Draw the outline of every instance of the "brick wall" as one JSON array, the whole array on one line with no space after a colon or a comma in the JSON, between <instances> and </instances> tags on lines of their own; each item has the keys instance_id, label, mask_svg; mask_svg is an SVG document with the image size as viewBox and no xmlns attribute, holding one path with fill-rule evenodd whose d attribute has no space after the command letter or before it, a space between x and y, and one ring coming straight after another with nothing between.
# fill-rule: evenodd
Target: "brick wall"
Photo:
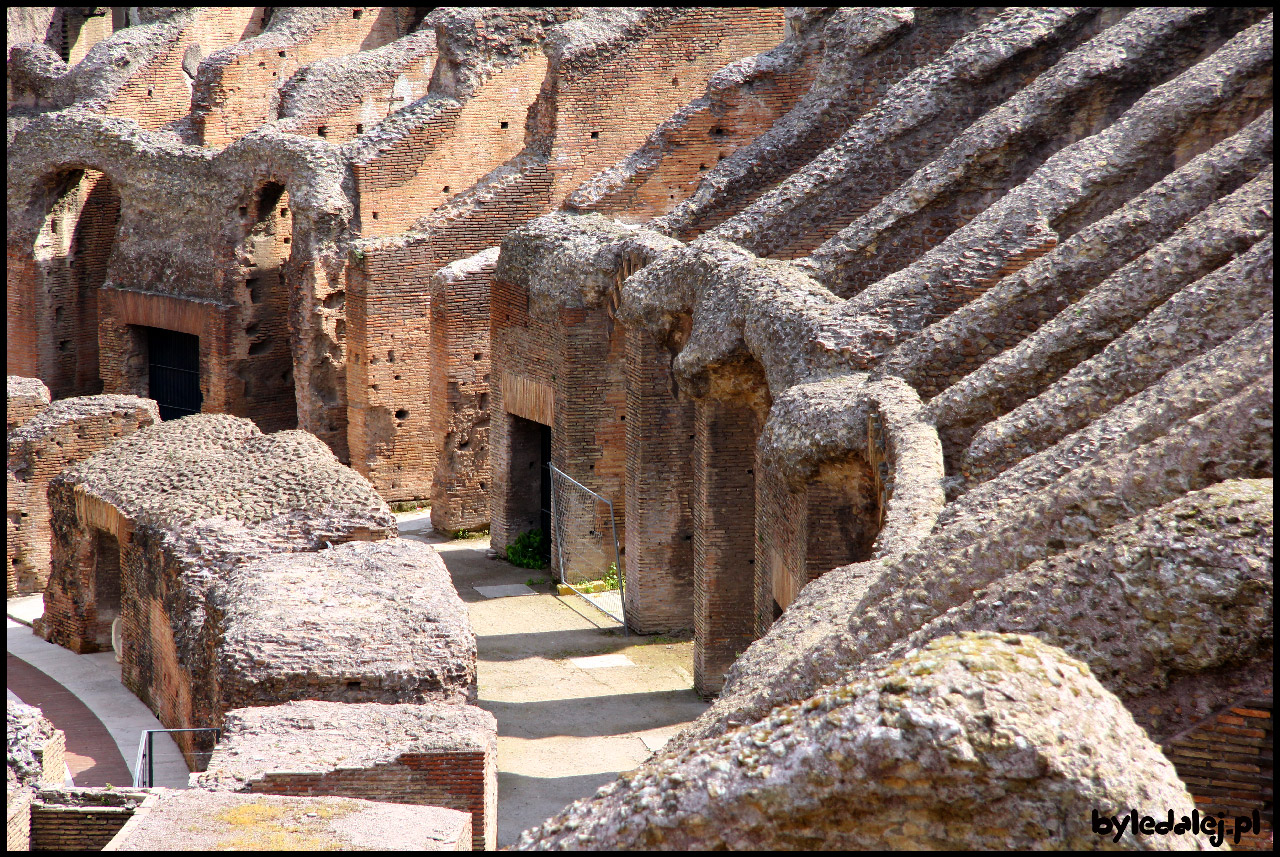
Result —
<instances>
[{"instance_id":1,"label":"brick wall","mask_svg":"<svg viewBox=\"0 0 1280 857\"><path fill-rule=\"evenodd\" d=\"M21 789L16 794L12 793L6 795L7 823L6 850L10 852L30 850L30 827L32 795L29 790Z\"/></svg>"},{"instance_id":2,"label":"brick wall","mask_svg":"<svg viewBox=\"0 0 1280 857\"><path fill-rule=\"evenodd\" d=\"M145 130L156 130L186 115L191 109L191 78L183 68L183 59L190 50L196 60L220 49L261 33L264 7L210 7L197 9L192 19L168 50L155 57L118 89L103 111L109 115L132 118Z\"/></svg>"},{"instance_id":3,"label":"brick wall","mask_svg":"<svg viewBox=\"0 0 1280 857\"><path fill-rule=\"evenodd\" d=\"M881 522L881 507L871 469L859 456L823 464L801 490L794 489L778 474L763 464L757 455L755 538L756 592L756 636L765 634L779 610L787 608L806 584L834 568L869 559Z\"/></svg>"},{"instance_id":4,"label":"brick wall","mask_svg":"<svg viewBox=\"0 0 1280 857\"><path fill-rule=\"evenodd\" d=\"M300 67L323 58L348 54L386 44L400 36L402 23L393 8L363 7L335 7L331 16L318 30L298 38L285 37L274 31L266 32L207 69L212 78L193 98L193 119L205 145L221 147L245 135L263 123L276 118L277 91Z\"/></svg>"},{"instance_id":5,"label":"brick wall","mask_svg":"<svg viewBox=\"0 0 1280 857\"><path fill-rule=\"evenodd\" d=\"M701 694L715 694L723 687L725 672L755 638L755 446L764 421L760 413L751 406L706 397L695 402L693 503L694 537L694 620L695 634L694 685Z\"/></svg>"},{"instance_id":6,"label":"brick wall","mask_svg":"<svg viewBox=\"0 0 1280 857\"><path fill-rule=\"evenodd\" d=\"M689 451L695 437L692 402L676 398L670 356L643 327L626 330L625 382L626 394L626 449L625 495L628 526L626 530L626 612L630 626L641 633L692 629L693 625L693 518L692 507L693 467Z\"/></svg>"},{"instance_id":7,"label":"brick wall","mask_svg":"<svg viewBox=\"0 0 1280 857\"><path fill-rule=\"evenodd\" d=\"M231 413L233 387L230 376L240 309L238 305L109 287L99 293L100 365L105 392L149 396L146 339L139 327L153 327L193 334L199 337L201 410L207 413Z\"/></svg>"},{"instance_id":8,"label":"brick wall","mask_svg":"<svg viewBox=\"0 0 1280 857\"><path fill-rule=\"evenodd\" d=\"M537 527L537 465L540 455L537 437L530 437L532 428L517 421L521 419L550 426L553 422L555 390L551 377L559 357L553 324L529 316L527 290L496 278L491 280L490 313L493 385L491 392L490 474L492 479L490 538L492 547L500 552L523 532Z\"/></svg>"},{"instance_id":9,"label":"brick wall","mask_svg":"<svg viewBox=\"0 0 1280 857\"><path fill-rule=\"evenodd\" d=\"M40 337L41 314L38 309L40 272L30 247L17 245L10 241L7 248L6 329L6 374L37 378L41 373L39 356L42 346L47 349L49 340Z\"/></svg>"},{"instance_id":10,"label":"brick wall","mask_svg":"<svg viewBox=\"0 0 1280 857\"><path fill-rule=\"evenodd\" d=\"M51 398L47 386L36 378L24 377L11 375L7 377L6 432L10 433L44 410L50 404Z\"/></svg>"},{"instance_id":11,"label":"brick wall","mask_svg":"<svg viewBox=\"0 0 1280 857\"><path fill-rule=\"evenodd\" d=\"M380 86L355 86L320 105L307 104L306 115L290 116L291 120L281 124L294 133L320 137L337 144L349 141L371 129L389 115L426 96L436 60L434 33L414 34L420 40L415 47L408 47L403 38L393 45L405 47L404 56L397 69L393 80ZM282 104L281 113L285 115L285 108Z\"/></svg>"},{"instance_id":12,"label":"brick wall","mask_svg":"<svg viewBox=\"0 0 1280 857\"><path fill-rule=\"evenodd\" d=\"M59 177L54 193L56 197L31 248L32 260L23 259L25 248L11 246L9 255L21 257L16 269L10 273L17 293L35 304L17 314L28 316L25 323L34 323L34 342L19 332L18 349L32 349L39 376L48 384L54 399L100 392L97 326L98 319L97 292L105 279L107 262L113 246L120 215L120 197L107 177L93 170L74 170Z\"/></svg>"},{"instance_id":13,"label":"brick wall","mask_svg":"<svg viewBox=\"0 0 1280 857\"><path fill-rule=\"evenodd\" d=\"M1195 799L1196 807L1204 814L1224 814L1228 819L1259 810L1263 831L1245 835L1233 848L1249 850L1272 850L1274 831L1273 800L1273 745L1272 697L1240 700L1226 707L1193 729L1167 742L1162 748Z\"/></svg>"},{"instance_id":14,"label":"brick wall","mask_svg":"<svg viewBox=\"0 0 1280 857\"><path fill-rule=\"evenodd\" d=\"M361 233L366 238L399 234L521 151L525 143L525 118L546 76L547 64L543 54L537 53L493 74L475 94L458 105L444 101L405 135L365 161L353 165L356 189L360 201ZM482 243L473 253L497 242ZM445 261L461 258L451 254Z\"/></svg>"},{"instance_id":15,"label":"brick wall","mask_svg":"<svg viewBox=\"0 0 1280 857\"><path fill-rule=\"evenodd\" d=\"M81 461L119 439L159 420L154 402L140 399L111 400L89 397L71 401L63 400L41 420L10 440L8 451L8 487L9 541L8 594L12 596L42 592L49 578L51 533L47 491L50 480L74 463ZM53 414L78 405L76 412L68 410L66 419L52 419Z\"/></svg>"},{"instance_id":16,"label":"brick wall","mask_svg":"<svg viewBox=\"0 0 1280 857\"><path fill-rule=\"evenodd\" d=\"M246 235L239 258L244 259L239 288L233 291L238 303L237 321L231 331L228 374L233 384L227 392L226 412L253 419L263 432L297 428L298 420L290 326L290 297L294 289L285 276L293 238L293 213L288 194L281 185L269 182L260 187L241 218Z\"/></svg>"},{"instance_id":17,"label":"brick wall","mask_svg":"<svg viewBox=\"0 0 1280 857\"><path fill-rule=\"evenodd\" d=\"M710 77L730 62L773 48L783 39L785 22L782 8L704 8L687 10L662 27L637 40L562 64L556 90L556 128L550 159L553 171L552 196L557 202L598 171L619 162L644 142L651 131L685 104L702 94Z\"/></svg>"},{"instance_id":18,"label":"brick wall","mask_svg":"<svg viewBox=\"0 0 1280 857\"><path fill-rule=\"evenodd\" d=\"M458 751L418 752L401 754L394 762L365 768L341 768L325 772L270 772L249 782L249 790L255 793L304 796L340 796L396 803L438 806L468 812L472 815L473 850L494 850L496 846L496 766L495 749L485 751Z\"/></svg>"},{"instance_id":19,"label":"brick wall","mask_svg":"<svg viewBox=\"0 0 1280 857\"><path fill-rule=\"evenodd\" d=\"M489 314L490 281L496 260L496 247L484 254L442 270L431 289L431 381L430 398L432 433L441 449L432 487L432 524L438 531L478 530L489 525L489 445L491 372Z\"/></svg>"},{"instance_id":20,"label":"brick wall","mask_svg":"<svg viewBox=\"0 0 1280 857\"><path fill-rule=\"evenodd\" d=\"M143 793L124 793L77 789L73 790L43 790L30 807L30 850L35 851L101 851L132 816L144 797Z\"/></svg>"}]
</instances>

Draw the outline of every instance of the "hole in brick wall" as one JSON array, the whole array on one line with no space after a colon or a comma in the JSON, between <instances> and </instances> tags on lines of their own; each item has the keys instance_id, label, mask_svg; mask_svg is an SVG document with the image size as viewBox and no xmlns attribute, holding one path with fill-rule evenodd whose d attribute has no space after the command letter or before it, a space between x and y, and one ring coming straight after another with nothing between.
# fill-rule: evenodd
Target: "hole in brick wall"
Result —
<instances>
[{"instance_id":1,"label":"hole in brick wall","mask_svg":"<svg viewBox=\"0 0 1280 857\"><path fill-rule=\"evenodd\" d=\"M272 77L278 77L278 73L276 72L272 72Z\"/></svg>"},{"instance_id":2,"label":"hole in brick wall","mask_svg":"<svg viewBox=\"0 0 1280 857\"><path fill-rule=\"evenodd\" d=\"M55 323L60 325L63 321L64 315L64 308L60 306L55 308Z\"/></svg>"},{"instance_id":3,"label":"hole in brick wall","mask_svg":"<svg viewBox=\"0 0 1280 857\"><path fill-rule=\"evenodd\" d=\"M398 374L394 376L394 380L402 380L402 376Z\"/></svg>"},{"instance_id":4,"label":"hole in brick wall","mask_svg":"<svg viewBox=\"0 0 1280 857\"><path fill-rule=\"evenodd\" d=\"M335 324L335 336L340 339L345 336L345 322L340 319Z\"/></svg>"},{"instance_id":5,"label":"hole in brick wall","mask_svg":"<svg viewBox=\"0 0 1280 857\"><path fill-rule=\"evenodd\" d=\"M394 350L388 350L387 355L387 363L394 363L396 358Z\"/></svg>"},{"instance_id":6,"label":"hole in brick wall","mask_svg":"<svg viewBox=\"0 0 1280 857\"><path fill-rule=\"evenodd\" d=\"M410 413L405 409L398 409L395 413L396 419L401 420L407 419Z\"/></svg>"},{"instance_id":7,"label":"hole in brick wall","mask_svg":"<svg viewBox=\"0 0 1280 857\"><path fill-rule=\"evenodd\" d=\"M258 65L262 68L265 68L265 61L260 61Z\"/></svg>"},{"instance_id":8,"label":"hole in brick wall","mask_svg":"<svg viewBox=\"0 0 1280 857\"><path fill-rule=\"evenodd\" d=\"M359 19L362 17L363 11L362 9L353 9L353 19ZM356 684L358 687L358 681Z\"/></svg>"},{"instance_id":9,"label":"hole in brick wall","mask_svg":"<svg viewBox=\"0 0 1280 857\"><path fill-rule=\"evenodd\" d=\"M717 162L723 161L725 156L723 154L719 154L717 158Z\"/></svg>"},{"instance_id":10,"label":"hole in brick wall","mask_svg":"<svg viewBox=\"0 0 1280 857\"><path fill-rule=\"evenodd\" d=\"M280 215L283 217L288 216L289 210L286 208L281 208L280 211Z\"/></svg>"},{"instance_id":11,"label":"hole in brick wall","mask_svg":"<svg viewBox=\"0 0 1280 857\"><path fill-rule=\"evenodd\" d=\"M447 193L451 192L450 191L450 186L445 186L442 188L442 192Z\"/></svg>"},{"instance_id":12,"label":"hole in brick wall","mask_svg":"<svg viewBox=\"0 0 1280 857\"><path fill-rule=\"evenodd\" d=\"M378 217L378 212L374 211L373 213L372 211L372 219L377 221Z\"/></svg>"},{"instance_id":13,"label":"hole in brick wall","mask_svg":"<svg viewBox=\"0 0 1280 857\"><path fill-rule=\"evenodd\" d=\"M283 185L275 182L267 182L262 188L259 195L257 214L257 222L262 223L267 221L270 216L272 209L276 207L284 193L285 189Z\"/></svg>"},{"instance_id":14,"label":"hole in brick wall","mask_svg":"<svg viewBox=\"0 0 1280 857\"><path fill-rule=\"evenodd\" d=\"M707 169L707 165L705 164L699 164L698 170L702 171Z\"/></svg>"},{"instance_id":15,"label":"hole in brick wall","mask_svg":"<svg viewBox=\"0 0 1280 857\"><path fill-rule=\"evenodd\" d=\"M146 93L149 98L153 95L153 90L152 88L148 88Z\"/></svg>"},{"instance_id":16,"label":"hole in brick wall","mask_svg":"<svg viewBox=\"0 0 1280 857\"><path fill-rule=\"evenodd\" d=\"M283 244L289 244L292 242L291 241L290 237L285 237L281 240Z\"/></svg>"},{"instance_id":17,"label":"hole in brick wall","mask_svg":"<svg viewBox=\"0 0 1280 857\"><path fill-rule=\"evenodd\" d=\"M261 285L259 279L255 278L251 278L246 281L246 287L249 291L250 301L254 304L260 303L262 299L261 290Z\"/></svg>"},{"instance_id":18,"label":"hole in brick wall","mask_svg":"<svg viewBox=\"0 0 1280 857\"><path fill-rule=\"evenodd\" d=\"M488 490L487 489L487 483L482 481L479 484L479 485L482 491Z\"/></svg>"},{"instance_id":19,"label":"hole in brick wall","mask_svg":"<svg viewBox=\"0 0 1280 857\"><path fill-rule=\"evenodd\" d=\"M507 129L509 126L509 122L507 121L504 121L500 122L500 128L503 129Z\"/></svg>"},{"instance_id":20,"label":"hole in brick wall","mask_svg":"<svg viewBox=\"0 0 1280 857\"><path fill-rule=\"evenodd\" d=\"M319 126L317 129L317 135L323 138L327 136L327 126Z\"/></svg>"},{"instance_id":21,"label":"hole in brick wall","mask_svg":"<svg viewBox=\"0 0 1280 857\"><path fill-rule=\"evenodd\" d=\"M51 232L55 235L59 233L59 223L57 219L51 219Z\"/></svg>"},{"instance_id":22,"label":"hole in brick wall","mask_svg":"<svg viewBox=\"0 0 1280 857\"><path fill-rule=\"evenodd\" d=\"M482 359L482 353L476 353L472 356L474 360L478 361Z\"/></svg>"},{"instance_id":23,"label":"hole in brick wall","mask_svg":"<svg viewBox=\"0 0 1280 857\"><path fill-rule=\"evenodd\" d=\"M263 354L270 350L272 343L272 337L267 337L259 341L251 343L248 350L249 356L255 356Z\"/></svg>"},{"instance_id":24,"label":"hole in brick wall","mask_svg":"<svg viewBox=\"0 0 1280 857\"><path fill-rule=\"evenodd\" d=\"M247 216L248 212L248 206L239 206L239 213L241 217Z\"/></svg>"},{"instance_id":25,"label":"hole in brick wall","mask_svg":"<svg viewBox=\"0 0 1280 857\"><path fill-rule=\"evenodd\" d=\"M286 51L282 50L280 51L279 52L279 56L282 58L286 57L287 53Z\"/></svg>"},{"instance_id":26,"label":"hole in brick wall","mask_svg":"<svg viewBox=\"0 0 1280 857\"><path fill-rule=\"evenodd\" d=\"M345 291L339 290L332 293L323 299L323 306L327 309L339 309L345 306Z\"/></svg>"},{"instance_id":27,"label":"hole in brick wall","mask_svg":"<svg viewBox=\"0 0 1280 857\"><path fill-rule=\"evenodd\" d=\"M625 415L621 415L620 417L620 421L625 421L626 417Z\"/></svg>"},{"instance_id":28,"label":"hole in brick wall","mask_svg":"<svg viewBox=\"0 0 1280 857\"><path fill-rule=\"evenodd\" d=\"M591 139L598 139L599 137L599 131L592 131L590 134Z\"/></svg>"},{"instance_id":29,"label":"hole in brick wall","mask_svg":"<svg viewBox=\"0 0 1280 857\"><path fill-rule=\"evenodd\" d=\"M245 328L245 334L250 337L255 336L259 329L259 323L256 322L249 325Z\"/></svg>"},{"instance_id":30,"label":"hole in brick wall","mask_svg":"<svg viewBox=\"0 0 1280 857\"><path fill-rule=\"evenodd\" d=\"M347 689L352 690L356 690L360 689L361 685L361 681L348 681L346 684Z\"/></svg>"},{"instance_id":31,"label":"hole in brick wall","mask_svg":"<svg viewBox=\"0 0 1280 857\"><path fill-rule=\"evenodd\" d=\"M711 129L710 134L717 137L726 135L723 128L717 126Z\"/></svg>"},{"instance_id":32,"label":"hole in brick wall","mask_svg":"<svg viewBox=\"0 0 1280 857\"><path fill-rule=\"evenodd\" d=\"M671 85L673 86L677 86L679 85L679 81L678 77L673 77L671 80Z\"/></svg>"},{"instance_id":33,"label":"hole in brick wall","mask_svg":"<svg viewBox=\"0 0 1280 857\"><path fill-rule=\"evenodd\" d=\"M478 405L480 411L484 412L488 410L488 393L480 393Z\"/></svg>"},{"instance_id":34,"label":"hole in brick wall","mask_svg":"<svg viewBox=\"0 0 1280 857\"><path fill-rule=\"evenodd\" d=\"M60 340L57 347L60 352L65 352L69 350L70 340Z\"/></svg>"},{"instance_id":35,"label":"hole in brick wall","mask_svg":"<svg viewBox=\"0 0 1280 857\"><path fill-rule=\"evenodd\" d=\"M355 127L355 134L359 135L363 133L363 123L357 123Z\"/></svg>"}]
</instances>

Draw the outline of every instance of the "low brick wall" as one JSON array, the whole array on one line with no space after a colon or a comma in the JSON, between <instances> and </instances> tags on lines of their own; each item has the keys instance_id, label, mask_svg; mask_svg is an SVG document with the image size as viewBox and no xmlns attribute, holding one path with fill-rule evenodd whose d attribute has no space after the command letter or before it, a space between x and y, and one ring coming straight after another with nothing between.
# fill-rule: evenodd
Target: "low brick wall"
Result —
<instances>
[{"instance_id":1,"label":"low brick wall","mask_svg":"<svg viewBox=\"0 0 1280 857\"><path fill-rule=\"evenodd\" d=\"M123 792L111 792L83 789L42 790L30 808L30 851L101 851L132 816L145 797L145 793Z\"/></svg>"},{"instance_id":2,"label":"low brick wall","mask_svg":"<svg viewBox=\"0 0 1280 857\"><path fill-rule=\"evenodd\" d=\"M21 789L14 794L7 796L7 821L6 852L30 851L30 826L32 795L29 790Z\"/></svg>"},{"instance_id":3,"label":"low brick wall","mask_svg":"<svg viewBox=\"0 0 1280 857\"><path fill-rule=\"evenodd\" d=\"M419 705L346 704L314 700L228 711L223 735L205 772L192 775L191 786L212 791L312 797L344 797L398 804L430 806L468 812L472 818L472 840L475 851L496 849L497 819L496 721L491 714L473 706L438 702Z\"/></svg>"}]
</instances>

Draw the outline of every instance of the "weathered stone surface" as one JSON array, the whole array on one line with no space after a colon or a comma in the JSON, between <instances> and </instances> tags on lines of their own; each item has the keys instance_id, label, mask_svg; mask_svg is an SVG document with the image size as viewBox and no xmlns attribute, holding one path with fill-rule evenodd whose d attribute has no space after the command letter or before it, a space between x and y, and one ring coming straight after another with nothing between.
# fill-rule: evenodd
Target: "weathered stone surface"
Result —
<instances>
[{"instance_id":1,"label":"weathered stone surface","mask_svg":"<svg viewBox=\"0 0 1280 857\"><path fill-rule=\"evenodd\" d=\"M65 738L62 732L54 728L38 708L8 699L6 711L7 750L7 781L11 790L24 787L38 788L44 785L61 785L66 774L64 755Z\"/></svg>"},{"instance_id":2,"label":"weathered stone surface","mask_svg":"<svg viewBox=\"0 0 1280 857\"><path fill-rule=\"evenodd\" d=\"M399 805L337 797L289 797L153 788L154 801L148 800L112 841L113 850L127 851L186 850L378 850L399 851L430 850L471 850L470 817L459 811L435 807Z\"/></svg>"},{"instance_id":3,"label":"weathered stone surface","mask_svg":"<svg viewBox=\"0 0 1280 857\"><path fill-rule=\"evenodd\" d=\"M252 781L270 771L327 772L343 769L371 768L392 763L401 755L442 751L467 751L483 753L496 747L497 722L491 713L469 705L431 703L418 705L344 705L330 702L306 701L273 706L238 709L227 713L223 737L206 771L192 776L193 783L205 789L248 789Z\"/></svg>"},{"instance_id":4,"label":"weathered stone surface","mask_svg":"<svg viewBox=\"0 0 1280 857\"><path fill-rule=\"evenodd\" d=\"M980 633L938 639L882 669L857 673L849 681L798 704L777 708L756 722L658 758L521 836L521 849L956 849L1039 848L1050 842L1060 847L1091 850L1207 847L1207 837L1124 835L1117 844L1091 831L1092 812L1119 816L1134 808L1156 817L1189 815L1195 805L1170 764L1116 698L1095 680L1086 666L1029 636Z\"/></svg>"},{"instance_id":5,"label":"weathered stone surface","mask_svg":"<svg viewBox=\"0 0 1280 857\"><path fill-rule=\"evenodd\" d=\"M7 379L7 394L6 415L7 433L11 432L36 415L50 404L50 394L46 385L40 379L9 375Z\"/></svg>"},{"instance_id":6,"label":"weathered stone surface","mask_svg":"<svg viewBox=\"0 0 1280 857\"><path fill-rule=\"evenodd\" d=\"M210 604L221 630L217 670L224 698L237 705L271 704L293 698L341 701L474 702L476 698L476 644L468 613L435 549L421 543L395 539L370 544L355 542L312 553L283 553L244 566L210 592Z\"/></svg>"}]
</instances>

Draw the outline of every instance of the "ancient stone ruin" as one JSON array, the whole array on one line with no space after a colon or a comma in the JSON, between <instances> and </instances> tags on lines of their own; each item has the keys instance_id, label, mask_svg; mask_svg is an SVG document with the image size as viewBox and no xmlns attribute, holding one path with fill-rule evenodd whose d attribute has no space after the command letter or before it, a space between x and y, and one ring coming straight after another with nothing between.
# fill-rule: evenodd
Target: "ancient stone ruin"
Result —
<instances>
[{"instance_id":1,"label":"ancient stone ruin","mask_svg":"<svg viewBox=\"0 0 1280 857\"><path fill-rule=\"evenodd\" d=\"M224 793L321 794L467 811L476 847L492 846L495 724L474 703L476 646L462 605L434 551L398 540L388 503L429 499L437 531L489 529L495 550L544 530L557 558L577 549L550 509L552 468L614 503L578 522L594 538L616 527L630 630L695 634L694 686L715 704L650 762L521 837L526 848L1102 848L1090 811L1259 815L1262 825L1232 846L1270 848L1273 678L1272 15L1259 8L412 9L408 8L12 9L9 20L9 592L45 592L44 634L78 652L105 649L119 617L125 682L169 724L218 724L228 731L200 785ZM1213 836L1128 833L1108 847L1203 847ZM300 756L309 729L331 735L335 755Z\"/></svg>"}]
</instances>

